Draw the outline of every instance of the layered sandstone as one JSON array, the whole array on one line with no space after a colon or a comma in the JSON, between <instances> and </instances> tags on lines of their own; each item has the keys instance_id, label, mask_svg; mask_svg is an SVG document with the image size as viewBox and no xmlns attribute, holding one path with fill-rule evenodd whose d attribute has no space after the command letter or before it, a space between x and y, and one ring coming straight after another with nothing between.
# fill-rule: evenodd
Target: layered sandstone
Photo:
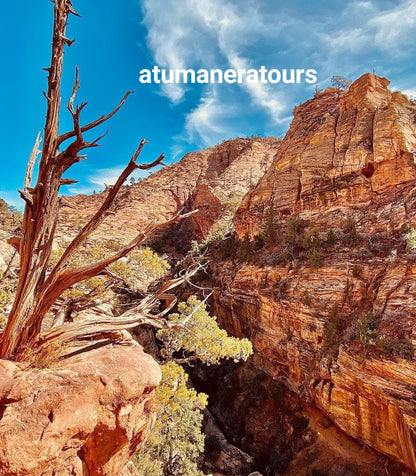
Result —
<instances>
[{"instance_id":1,"label":"layered sandstone","mask_svg":"<svg viewBox=\"0 0 416 476\"><path fill-rule=\"evenodd\" d=\"M277 153L272 165L254 190L247 195L235 218L236 227L240 235L248 232L252 235L258 233L266 207L272 207L278 212L326 210L330 207L352 206L368 202L376 195L398 185L414 180L416 176L414 153L416 149L416 125L415 121L416 105L399 92L392 92L387 87L389 81L371 74L366 74L353 83L348 91L341 91L335 88L329 88L312 99L294 109L293 122Z\"/></svg>"},{"instance_id":2,"label":"layered sandstone","mask_svg":"<svg viewBox=\"0 0 416 476\"><path fill-rule=\"evenodd\" d=\"M294 212L307 229L315 228L321 240L325 243L327 231L332 228L338 240L336 245L320 248L324 266L311 266L309 258L313 249L291 257L284 265L275 260L284 245L262 250L263 264L221 264L216 270L218 289L216 295L215 313L229 332L252 339L255 350L255 365L273 377L284 378L288 386L308 401L313 402L345 432L416 471L416 424L415 415L416 363L414 358L380 357L373 353L366 357L354 334L354 325L360 315L370 311L381 316L377 332L392 342L404 341L416 348L416 269L412 253L405 250L405 237L398 230L416 225L415 187L416 105L400 93L389 91L387 79L368 74L360 78L346 92L330 88L295 109L293 122L276 155L275 160L255 189L247 194L234 220L238 235L258 235L265 226L265 211L273 209L280 238L284 237L286 216ZM323 339L336 304L343 327L339 331L340 348L330 348ZM347 222L353 222L359 238L349 241L344 228Z\"/></svg>"},{"instance_id":3,"label":"layered sandstone","mask_svg":"<svg viewBox=\"0 0 416 476\"><path fill-rule=\"evenodd\" d=\"M179 204L187 209L199 209L199 214L194 216L193 230L196 237L204 239L213 225L222 217L228 217L230 222L236 208L245 194L256 185L273 159L281 139L271 138L240 139L230 140L204 150L186 154L179 162L164 168L154 173L147 178L133 185L122 187L110 218L101 225L97 236L105 239L114 238L130 241L146 225L155 218L160 219L172 216ZM106 191L91 196L81 195L61 198L61 212L59 234L68 237L73 235L101 204L106 195Z\"/></svg>"}]
</instances>

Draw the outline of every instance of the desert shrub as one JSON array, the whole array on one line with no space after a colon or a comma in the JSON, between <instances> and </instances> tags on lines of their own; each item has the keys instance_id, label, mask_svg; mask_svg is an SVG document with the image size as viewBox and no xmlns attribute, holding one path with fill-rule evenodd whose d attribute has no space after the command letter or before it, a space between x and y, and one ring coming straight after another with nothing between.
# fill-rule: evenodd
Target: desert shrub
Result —
<instances>
[{"instance_id":1,"label":"desert shrub","mask_svg":"<svg viewBox=\"0 0 416 476\"><path fill-rule=\"evenodd\" d=\"M273 295L276 300L282 300L285 295L289 289L290 287L290 280L288 279L283 279L276 281L273 285Z\"/></svg>"},{"instance_id":2,"label":"desert shrub","mask_svg":"<svg viewBox=\"0 0 416 476\"><path fill-rule=\"evenodd\" d=\"M361 315L357 320L354 326L355 337L363 346L367 346L375 343L375 339L377 336L377 330L379 322L379 316L371 312Z\"/></svg>"},{"instance_id":3,"label":"desert shrub","mask_svg":"<svg viewBox=\"0 0 416 476\"><path fill-rule=\"evenodd\" d=\"M148 476L203 476L197 465L197 460L204 447L204 436L201 430L203 416L202 411L207 405L207 396L187 387L188 376L182 368L171 361L161 366L162 372L162 381L156 391L155 399L152 405L157 417L153 430L142 450L135 455L134 462L138 469Z\"/></svg>"},{"instance_id":4,"label":"desert shrub","mask_svg":"<svg viewBox=\"0 0 416 476\"><path fill-rule=\"evenodd\" d=\"M14 293L11 291L7 289L0 289L0 328L4 328L6 326L7 320L7 314L6 310L8 307L12 302L14 297Z\"/></svg>"},{"instance_id":5,"label":"desert shrub","mask_svg":"<svg viewBox=\"0 0 416 476\"><path fill-rule=\"evenodd\" d=\"M416 248L416 228L411 228L409 231L404 234L405 241L406 243L406 247L408 251L414 251Z\"/></svg>"},{"instance_id":6,"label":"desert shrub","mask_svg":"<svg viewBox=\"0 0 416 476\"><path fill-rule=\"evenodd\" d=\"M309 258L310 266L315 269L323 267L324 261L322 254L317 250L314 250Z\"/></svg>"},{"instance_id":7,"label":"desert shrub","mask_svg":"<svg viewBox=\"0 0 416 476\"><path fill-rule=\"evenodd\" d=\"M358 243L360 239L360 237L357 231L356 227L356 223L352 216L348 216L343 224L343 233L342 240L344 244L349 245L354 245Z\"/></svg>"},{"instance_id":8,"label":"desert shrub","mask_svg":"<svg viewBox=\"0 0 416 476\"><path fill-rule=\"evenodd\" d=\"M314 227L307 229L302 240L302 246L305 250L309 250L311 249L315 250L321 247L322 243L322 241L320 237L320 231L319 227Z\"/></svg>"},{"instance_id":9,"label":"desert shrub","mask_svg":"<svg viewBox=\"0 0 416 476\"><path fill-rule=\"evenodd\" d=\"M354 264L352 268L352 273L353 277L358 278L362 276L363 270L362 266L358 265L359 264Z\"/></svg>"},{"instance_id":10,"label":"desert shrub","mask_svg":"<svg viewBox=\"0 0 416 476\"><path fill-rule=\"evenodd\" d=\"M335 75L331 77L331 82L333 86L338 88L341 89L349 89L349 88L351 85L351 81L345 77L341 75Z\"/></svg>"},{"instance_id":11,"label":"desert shrub","mask_svg":"<svg viewBox=\"0 0 416 476\"><path fill-rule=\"evenodd\" d=\"M391 342L391 353L396 356L408 360L412 360L414 353L414 348L412 342L406 338L401 339L393 339Z\"/></svg>"},{"instance_id":12,"label":"desert shrub","mask_svg":"<svg viewBox=\"0 0 416 476\"><path fill-rule=\"evenodd\" d=\"M380 316L370 312L361 315L357 320L354 325L354 332L356 340L361 344L363 361L364 362L371 347L375 345L378 334L378 328Z\"/></svg>"},{"instance_id":13,"label":"desert shrub","mask_svg":"<svg viewBox=\"0 0 416 476\"><path fill-rule=\"evenodd\" d=\"M287 226L286 235L287 239L291 241L296 241L297 238L300 234L302 230L303 224L300 218L296 215L290 215L286 220L286 228Z\"/></svg>"},{"instance_id":14,"label":"desert shrub","mask_svg":"<svg viewBox=\"0 0 416 476\"><path fill-rule=\"evenodd\" d=\"M223 358L230 358L235 361L246 360L253 352L252 345L248 339L240 339L228 336L226 331L219 328L215 316L210 316L204 303L198 300L195 296L191 296L186 302L181 302L178 306L178 313L169 314L168 321L174 327L168 327L158 331L157 336L163 343L161 353L164 358L173 359L177 352L182 351L188 356L184 360L199 360L207 365L218 364Z\"/></svg>"},{"instance_id":15,"label":"desert shrub","mask_svg":"<svg viewBox=\"0 0 416 476\"><path fill-rule=\"evenodd\" d=\"M333 229L332 228L328 230L325 243L326 245L326 246L330 247L336 244L337 240L337 239L336 235Z\"/></svg>"}]
</instances>

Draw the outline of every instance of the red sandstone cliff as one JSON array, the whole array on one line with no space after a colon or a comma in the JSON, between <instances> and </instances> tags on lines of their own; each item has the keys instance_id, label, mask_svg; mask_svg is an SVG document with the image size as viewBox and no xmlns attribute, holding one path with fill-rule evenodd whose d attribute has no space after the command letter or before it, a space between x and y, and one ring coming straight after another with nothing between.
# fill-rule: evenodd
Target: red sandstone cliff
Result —
<instances>
[{"instance_id":1,"label":"red sandstone cliff","mask_svg":"<svg viewBox=\"0 0 416 476\"><path fill-rule=\"evenodd\" d=\"M176 209L178 199L182 205L190 209L199 208L199 213L193 217L193 225L194 235L199 238L205 238L212 226L222 217L229 216L229 221L243 197L260 179L271 162L282 139L268 138L238 139L230 140L204 150L186 154L179 162L164 168L136 184L123 187L117 200L113 216L101 225L98 238L115 238L127 241L137 235L140 230L154 218L168 215ZM90 196L80 195L72 197L63 197L60 227L60 233L70 237L86 218L90 216L103 200L106 192Z\"/></svg>"},{"instance_id":2,"label":"red sandstone cliff","mask_svg":"<svg viewBox=\"0 0 416 476\"><path fill-rule=\"evenodd\" d=\"M161 377L160 368L149 355L145 354L137 343L127 337L117 345L110 345L73 356L50 367L50 362L38 362L39 366L30 368L8 361L0 361L0 471L1 475L28 475L45 476L70 475L110 476L121 475L130 458L141 445L155 421L149 405Z\"/></svg>"},{"instance_id":3,"label":"red sandstone cliff","mask_svg":"<svg viewBox=\"0 0 416 476\"><path fill-rule=\"evenodd\" d=\"M406 251L400 227L416 225L415 151L416 147L416 105L400 93L389 91L387 79L367 74L353 83L348 92L330 88L295 109L293 122L277 153L273 163L257 186L247 194L233 220L240 238L247 233L253 237L264 229L266 210L273 210L278 231L277 244L259 252L261 259L253 259L251 264L222 264L217 269L216 315L228 331L251 338L255 349L255 365L271 376L281 377L307 401L312 401L345 432L416 471L416 417L415 413L416 359L396 356L378 357L372 352L366 359L354 336L354 326L359 316L370 311L380 316L377 334L400 347L400 340L413 348L416 344L416 270L413 254ZM282 259L285 244L280 243L286 232L287 215L295 213L307 231L315 228L316 239L324 244L330 228L338 238L337 244L318 249L324 263L311 265L310 256L313 248ZM334 315L335 304L337 309L339 341L335 349L325 347L325 331ZM353 222L353 240L345 228Z\"/></svg>"}]
</instances>

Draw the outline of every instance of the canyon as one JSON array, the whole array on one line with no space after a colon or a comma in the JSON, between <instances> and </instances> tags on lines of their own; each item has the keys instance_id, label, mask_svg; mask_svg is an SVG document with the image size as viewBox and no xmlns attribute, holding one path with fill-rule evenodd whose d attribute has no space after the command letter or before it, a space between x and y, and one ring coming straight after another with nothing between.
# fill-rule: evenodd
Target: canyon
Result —
<instances>
[{"instance_id":1,"label":"canyon","mask_svg":"<svg viewBox=\"0 0 416 476\"><path fill-rule=\"evenodd\" d=\"M147 242L169 256L184 256L194 239L206 243L211 275L203 278L214 290L211 306L222 327L235 336L250 338L255 352L249 364L238 370L233 384L244 393L235 393L236 404L228 407L213 397L212 410L224 433L233 433L230 422L238 420L251 436L232 443L241 443L246 453L262 455L261 444L268 450L275 444L284 463L280 474L301 474L325 459L324 453L342 440L359 463L352 473L370 475L371 465L378 471L383 469L382 458L388 458L390 475L416 474L416 366L414 352L416 341L416 262L414 253L406 245L406 235L416 224L416 105L400 92L388 90L389 80L367 73L345 90L328 88L294 109L294 118L284 139L255 137L230 140L205 150L189 153L179 162L157 172L138 183L123 187L108 219L101 225L94 239L126 242L156 216L166 216L179 206L199 212L187 220L157 234ZM77 430L67 440L82 432L84 443L67 443L69 459L74 467L84 464L75 455L94 455L97 429L107 436L118 433L122 447L130 437L138 442L151 424L151 416L145 424L142 417L147 399L160 378L156 364L150 364L135 343L128 344L139 361L130 363L137 371L142 360L154 370L128 390L137 373L113 385L123 387L121 411L127 421L114 423L111 399L105 400L106 410L94 408L98 424ZM5 361L1 391L5 417L16 418L17 411L30 411L20 402L29 396L11 397L20 381L31 380L34 394L43 380L53 387L58 379L69 384L77 357L72 357L64 369L46 370L21 369ZM91 196L61 197L59 241L67 241L104 200L108 190ZM242 384L251 374L250 383L282 399L274 408L271 399L254 398L255 406L248 410L243 404L246 387ZM45 434L58 423L47 418L54 402L47 400L47 392L34 434ZM109 453L97 474L107 474L127 460L127 449L126 454L115 463ZM367 315L377 320L361 340L357 336L358 325ZM124 367L124 347L116 347L110 350ZM5 267L12 252L2 240L1 249ZM280 425L284 434L277 443L274 424ZM224 371L220 385L227 386L231 378ZM370 447L375 453L361 451L362 445ZM16 446L23 433L10 440ZM143 411L133 410L133 399ZM232 248L223 252L227 239ZM89 441L88 451L78 452ZM45 452L45 461L56 461ZM244 245L250 252L241 254ZM285 397L279 394L284 385ZM286 444L292 436L293 445Z\"/></svg>"}]
</instances>

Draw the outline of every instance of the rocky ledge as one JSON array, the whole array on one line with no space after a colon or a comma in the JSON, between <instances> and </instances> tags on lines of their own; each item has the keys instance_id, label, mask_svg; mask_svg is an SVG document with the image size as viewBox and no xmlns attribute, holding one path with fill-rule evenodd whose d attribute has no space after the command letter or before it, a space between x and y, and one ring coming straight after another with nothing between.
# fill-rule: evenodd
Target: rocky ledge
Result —
<instances>
[{"instance_id":1,"label":"rocky ledge","mask_svg":"<svg viewBox=\"0 0 416 476\"><path fill-rule=\"evenodd\" d=\"M8 361L0 360L0 473L9 476L35 475L42 476L74 475L79 476L111 476L132 473L125 469L130 458L143 442L152 426L154 418L149 405L153 397L154 390L161 380L160 366L136 343L127 337L116 345L109 345L73 356L53 365L49 362L37 361L37 367L28 367Z\"/></svg>"}]
</instances>

